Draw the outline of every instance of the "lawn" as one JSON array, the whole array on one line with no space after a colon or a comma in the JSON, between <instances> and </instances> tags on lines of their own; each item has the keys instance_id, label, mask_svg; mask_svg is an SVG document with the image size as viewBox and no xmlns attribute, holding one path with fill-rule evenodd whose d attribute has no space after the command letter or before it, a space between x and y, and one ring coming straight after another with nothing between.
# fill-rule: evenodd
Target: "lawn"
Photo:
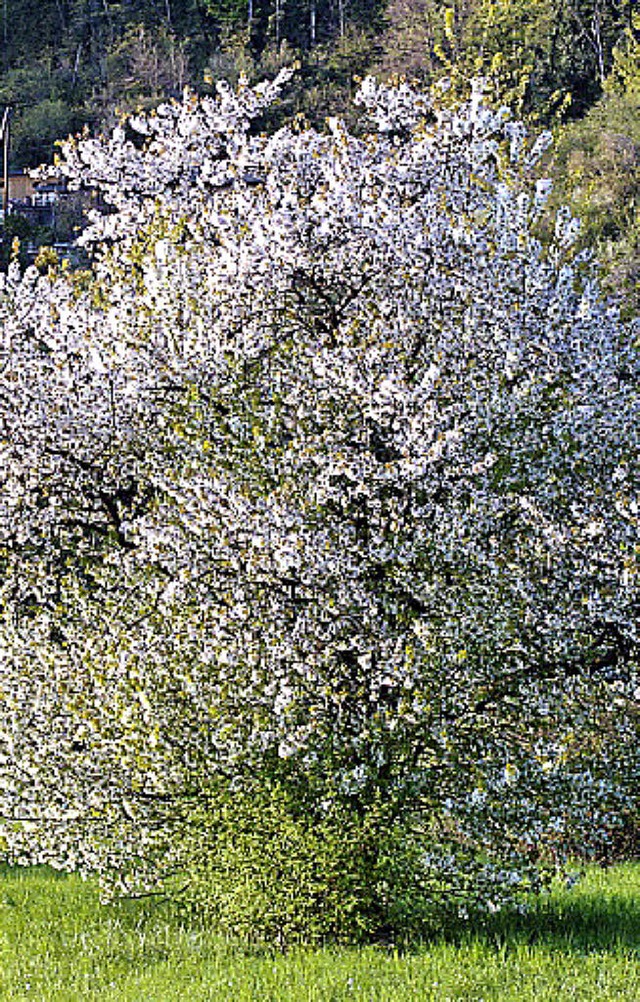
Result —
<instances>
[{"instance_id":1,"label":"lawn","mask_svg":"<svg viewBox=\"0 0 640 1002\"><path fill-rule=\"evenodd\" d=\"M528 916L514 919L494 918L484 927L451 934L402 954L386 948L302 950L286 954L249 955L195 925L181 922L164 907L147 901L100 905L94 885L39 869L5 870L0 874L0 999L51 1002L248 1002L400 1002L508 1000L547 1002L572 999L602 1002L640 999L640 865L625 864L608 870L590 869L583 881L570 890L558 888Z\"/></svg>"}]
</instances>

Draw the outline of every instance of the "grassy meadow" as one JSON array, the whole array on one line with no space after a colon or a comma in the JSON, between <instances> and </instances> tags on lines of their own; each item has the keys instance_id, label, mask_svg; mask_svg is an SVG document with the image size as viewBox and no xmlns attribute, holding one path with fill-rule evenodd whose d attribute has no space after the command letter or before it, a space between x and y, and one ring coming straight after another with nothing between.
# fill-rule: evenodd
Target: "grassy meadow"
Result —
<instances>
[{"instance_id":1,"label":"grassy meadow","mask_svg":"<svg viewBox=\"0 0 640 1002\"><path fill-rule=\"evenodd\" d=\"M181 921L163 905L147 901L100 905L95 886L72 876L62 876L40 869L4 869L0 874L0 999L50 1002L263 1002L398 1002L516 1000L520 1002L640 1000L640 865L626 864L607 870L589 869L584 880L570 890L558 887L525 917L494 917L483 926L450 933L403 954L386 948L301 950L286 954L246 953L194 924Z\"/></svg>"}]
</instances>

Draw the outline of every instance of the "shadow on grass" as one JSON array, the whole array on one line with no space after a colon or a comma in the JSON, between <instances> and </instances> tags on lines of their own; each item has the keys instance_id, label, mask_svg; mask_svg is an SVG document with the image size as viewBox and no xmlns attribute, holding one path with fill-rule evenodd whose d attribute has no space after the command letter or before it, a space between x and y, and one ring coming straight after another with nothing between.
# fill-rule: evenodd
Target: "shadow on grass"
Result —
<instances>
[{"instance_id":1,"label":"shadow on grass","mask_svg":"<svg viewBox=\"0 0 640 1002\"><path fill-rule=\"evenodd\" d=\"M452 924L419 944L403 949L403 953L413 953L436 942L445 940L456 946L472 942L483 943L506 954L522 945L573 955L600 953L622 953L640 958L640 893L637 897L615 890L603 892L579 884L573 888L538 898L525 914L510 912L482 917L468 923ZM139 900L120 899L106 906L106 911L117 917L122 926L140 930L149 924L164 923L204 941L209 940L212 930L195 915L165 898L150 898ZM279 955L282 951L276 947L232 941L214 934L215 950L255 958ZM380 945L387 950L391 944Z\"/></svg>"},{"instance_id":2,"label":"shadow on grass","mask_svg":"<svg viewBox=\"0 0 640 1002\"><path fill-rule=\"evenodd\" d=\"M506 952L520 945L536 946L545 950L570 954L609 953L622 953L640 958L640 896L635 900L626 895L604 894L583 890L579 887L564 893L561 900L551 898L539 900L526 914L508 913L478 919L465 929L460 928L448 930L444 937L450 942L460 943L472 940L486 943Z\"/></svg>"}]
</instances>

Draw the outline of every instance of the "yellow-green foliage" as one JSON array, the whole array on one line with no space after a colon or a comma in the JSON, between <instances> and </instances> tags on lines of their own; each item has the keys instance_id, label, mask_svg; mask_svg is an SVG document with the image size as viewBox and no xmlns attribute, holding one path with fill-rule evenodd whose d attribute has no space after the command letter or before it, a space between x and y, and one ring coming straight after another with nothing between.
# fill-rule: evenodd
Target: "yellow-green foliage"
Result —
<instances>
[{"instance_id":1,"label":"yellow-green foliage","mask_svg":"<svg viewBox=\"0 0 640 1002\"><path fill-rule=\"evenodd\" d=\"M567 202L582 219L581 238L584 244L595 248L602 265L607 290L620 297L627 314L637 314L640 309L640 46L629 32L614 54L614 68L605 86L605 95L582 120L564 128L559 137L555 157L557 200Z\"/></svg>"},{"instance_id":2,"label":"yellow-green foliage","mask_svg":"<svg viewBox=\"0 0 640 1002\"><path fill-rule=\"evenodd\" d=\"M623 38L613 51L613 63L610 75L604 86L605 93L613 95L632 97L640 97L640 45L638 41L640 34L640 12L633 16L631 28L626 31Z\"/></svg>"},{"instance_id":3,"label":"yellow-green foliage","mask_svg":"<svg viewBox=\"0 0 640 1002\"><path fill-rule=\"evenodd\" d=\"M614 0L449 0L389 0L388 27L382 41L384 54L381 67L386 71L429 79L444 75L452 81L456 91L464 92L464 84L470 77L480 75L489 78L498 99L535 120L546 122L582 114L599 96L604 78L611 66L612 50L619 39L625 24L624 10Z\"/></svg>"},{"instance_id":4,"label":"yellow-green foliage","mask_svg":"<svg viewBox=\"0 0 640 1002\"><path fill-rule=\"evenodd\" d=\"M188 881L182 896L183 905L221 931L247 943L287 945L322 941L357 942L386 937L392 930L403 938L434 921L425 887L416 887L416 856L423 850L417 838L411 838L395 824L386 805L373 803L366 813L344 811L314 824L282 787L249 784L245 790L213 791L208 806L201 805L190 818L182 848Z\"/></svg>"}]
</instances>

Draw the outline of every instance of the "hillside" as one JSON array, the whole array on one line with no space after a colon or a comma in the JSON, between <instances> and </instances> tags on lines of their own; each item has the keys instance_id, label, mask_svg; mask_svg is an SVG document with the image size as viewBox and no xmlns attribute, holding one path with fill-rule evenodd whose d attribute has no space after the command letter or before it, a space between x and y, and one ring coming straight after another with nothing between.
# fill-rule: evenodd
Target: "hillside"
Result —
<instances>
[{"instance_id":1,"label":"hillside","mask_svg":"<svg viewBox=\"0 0 640 1002\"><path fill-rule=\"evenodd\" d=\"M206 94L221 76L233 82L244 72L252 80L273 75L282 65L296 63L300 69L282 104L282 116L302 115L316 125L329 114L350 115L354 80L370 71L384 78L402 75L428 83L446 75L462 95L471 76L486 75L498 101L505 101L536 128L553 126L560 135L555 171L561 196L587 218L589 239L599 247L615 288L624 288L633 298L637 280L638 195L640 166L638 92L640 88L638 0L280 0L4 0L1 29L0 105L12 108L10 167L14 173L53 159L56 140L87 127L94 132L110 128L123 111L153 106L166 98L179 96L186 85ZM27 231L22 223L5 228L4 258L13 235L47 243L51 233ZM66 238L69 221L57 220L54 239Z\"/></svg>"},{"instance_id":2,"label":"hillside","mask_svg":"<svg viewBox=\"0 0 640 1002\"><path fill-rule=\"evenodd\" d=\"M12 167L32 166L50 157L54 140L85 125L101 127L113 120L117 109L151 104L164 97L178 95L187 83L203 91L216 76L235 77L242 69L253 76L271 72L280 63L298 60L302 65L295 105L310 114L326 114L327 107L346 103L354 75L373 69L385 75L397 73L431 79L455 69L465 74L492 69L507 95L521 103L525 111L543 120L581 116L599 97L612 61L612 52L630 18L634 3L604 0L368 0L158 0L6 0L3 7L0 104L14 106Z\"/></svg>"}]
</instances>

